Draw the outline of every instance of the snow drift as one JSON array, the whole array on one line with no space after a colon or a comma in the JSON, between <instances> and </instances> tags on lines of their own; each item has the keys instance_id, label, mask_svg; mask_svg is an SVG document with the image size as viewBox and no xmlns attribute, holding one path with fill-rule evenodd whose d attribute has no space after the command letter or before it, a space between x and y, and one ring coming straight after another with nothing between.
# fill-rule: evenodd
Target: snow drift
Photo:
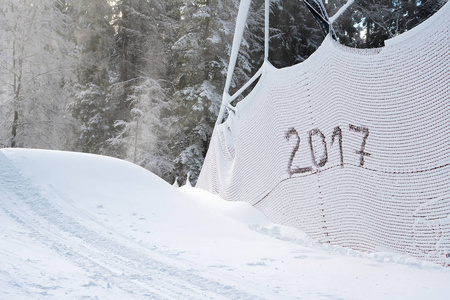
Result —
<instances>
[{"instance_id":1,"label":"snow drift","mask_svg":"<svg viewBox=\"0 0 450 300\"><path fill-rule=\"evenodd\" d=\"M0 299L193 299L447 299L450 294L450 272L440 266L418 261L414 258L387 253L365 253L317 243L298 230L271 223L249 204L229 202L201 190L185 187L176 189L149 172L128 162L100 156L40 150L4 149L0 151Z\"/></svg>"}]
</instances>

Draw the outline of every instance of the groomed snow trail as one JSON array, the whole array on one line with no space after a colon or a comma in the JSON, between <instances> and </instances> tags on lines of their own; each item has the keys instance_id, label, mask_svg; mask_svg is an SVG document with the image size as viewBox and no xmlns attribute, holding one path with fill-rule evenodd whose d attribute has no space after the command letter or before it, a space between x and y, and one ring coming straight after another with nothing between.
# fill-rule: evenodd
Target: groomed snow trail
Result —
<instances>
[{"instance_id":1,"label":"groomed snow trail","mask_svg":"<svg viewBox=\"0 0 450 300\"><path fill-rule=\"evenodd\" d=\"M91 286L106 289L104 293L108 298L123 299L124 296L130 298L177 299L220 299L224 298L243 299L260 299L260 297L196 274L194 270L189 270L187 265L183 268L167 263L168 259L159 253L136 244L128 245L130 241L124 240L123 236L110 232L109 236L99 233L79 222L75 217L67 215L47 199L41 195L39 190L31 185L29 181L20 174L15 169L5 156L0 151L0 197L1 219L9 218L34 241L51 250L59 258L81 269L89 279L84 288ZM38 286L33 282L7 280L9 284L16 287L20 285L23 295L33 297L37 293L41 295L48 295L52 289L55 297L59 294L55 291L63 287ZM81 289L81 295L74 288L73 293L80 298L93 296L90 289ZM2 275L8 278L8 273Z\"/></svg>"},{"instance_id":2,"label":"groomed snow trail","mask_svg":"<svg viewBox=\"0 0 450 300\"><path fill-rule=\"evenodd\" d=\"M0 299L241 299L409 299L448 299L450 295L450 270L406 256L392 253L365 253L329 245L321 245L298 230L272 223L247 202L229 202L202 190L185 187L176 189L142 168L120 160L100 156L53 151L17 149L0 149Z\"/></svg>"}]
</instances>

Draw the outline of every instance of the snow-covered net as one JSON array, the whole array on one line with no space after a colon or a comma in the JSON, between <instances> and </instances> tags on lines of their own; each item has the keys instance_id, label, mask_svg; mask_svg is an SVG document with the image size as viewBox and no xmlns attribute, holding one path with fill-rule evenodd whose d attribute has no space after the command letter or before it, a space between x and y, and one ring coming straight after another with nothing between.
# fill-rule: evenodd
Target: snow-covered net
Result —
<instances>
[{"instance_id":1,"label":"snow-covered net","mask_svg":"<svg viewBox=\"0 0 450 300\"><path fill-rule=\"evenodd\" d=\"M318 50L304 62L289 68L276 69L267 62L262 66L262 75L256 87L214 131L209 150L197 186L218 194L230 201L248 201L275 222L299 228L320 241L362 250L379 251L396 251L445 265L450 265L450 20L450 2L429 19L412 30L387 41L385 47L376 49L356 49L342 46L328 36Z\"/></svg>"}]
</instances>

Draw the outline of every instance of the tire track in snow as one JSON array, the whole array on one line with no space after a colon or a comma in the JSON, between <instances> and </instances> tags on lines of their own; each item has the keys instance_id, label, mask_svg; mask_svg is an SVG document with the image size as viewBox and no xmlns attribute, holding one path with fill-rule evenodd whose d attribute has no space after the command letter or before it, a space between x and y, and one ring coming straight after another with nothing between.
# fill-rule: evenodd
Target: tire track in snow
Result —
<instances>
[{"instance_id":1,"label":"tire track in snow","mask_svg":"<svg viewBox=\"0 0 450 300\"><path fill-rule=\"evenodd\" d=\"M91 257L93 253L78 243L77 247L77 251L74 251L63 238L43 227L44 226L25 211L11 208L4 204L15 200L11 198L4 192L3 185L0 185L3 192L0 192L1 197L0 208L4 213L16 222L17 222L30 231L29 237L34 240L44 245L57 253L63 258L68 260L91 276L93 280L104 281L117 287L125 293L138 293L150 298L164 299L163 294L159 294L149 289L145 289L129 280L120 280L121 275L120 272L112 270L112 268L104 266ZM33 283L25 283L23 284L33 285ZM20 205L20 203L15 202L15 205ZM87 255L81 252L87 252ZM26 291L28 295L31 292Z\"/></svg>"},{"instance_id":2,"label":"tire track in snow","mask_svg":"<svg viewBox=\"0 0 450 300\"><path fill-rule=\"evenodd\" d=\"M34 234L34 238L84 270L89 274L95 274L94 279L102 280L112 284L134 297L138 294L149 298L190 299L232 298L237 299L261 299L259 297L220 282L195 274L193 270L184 270L157 260L150 255L155 255L149 248L141 251L126 246L85 226L72 217L65 214L53 205L15 169L6 157L0 151L0 193L1 197L0 208L12 219L31 230Z\"/></svg>"}]
</instances>

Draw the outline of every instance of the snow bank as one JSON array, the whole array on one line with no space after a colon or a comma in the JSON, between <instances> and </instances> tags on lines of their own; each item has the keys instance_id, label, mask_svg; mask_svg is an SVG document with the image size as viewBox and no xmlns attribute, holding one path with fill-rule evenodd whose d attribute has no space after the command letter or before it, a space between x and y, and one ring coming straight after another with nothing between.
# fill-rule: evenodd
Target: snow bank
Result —
<instances>
[{"instance_id":1,"label":"snow bank","mask_svg":"<svg viewBox=\"0 0 450 300\"><path fill-rule=\"evenodd\" d=\"M412 258L385 253L364 253L328 245L320 245L298 230L271 223L247 202L227 202L202 190L187 187L175 188L144 169L124 161L95 155L40 150L4 149L0 151L0 248L0 299L60 299L64 298L115 299L323 299L447 299L450 294L450 271L439 266L420 262Z\"/></svg>"}]
</instances>

